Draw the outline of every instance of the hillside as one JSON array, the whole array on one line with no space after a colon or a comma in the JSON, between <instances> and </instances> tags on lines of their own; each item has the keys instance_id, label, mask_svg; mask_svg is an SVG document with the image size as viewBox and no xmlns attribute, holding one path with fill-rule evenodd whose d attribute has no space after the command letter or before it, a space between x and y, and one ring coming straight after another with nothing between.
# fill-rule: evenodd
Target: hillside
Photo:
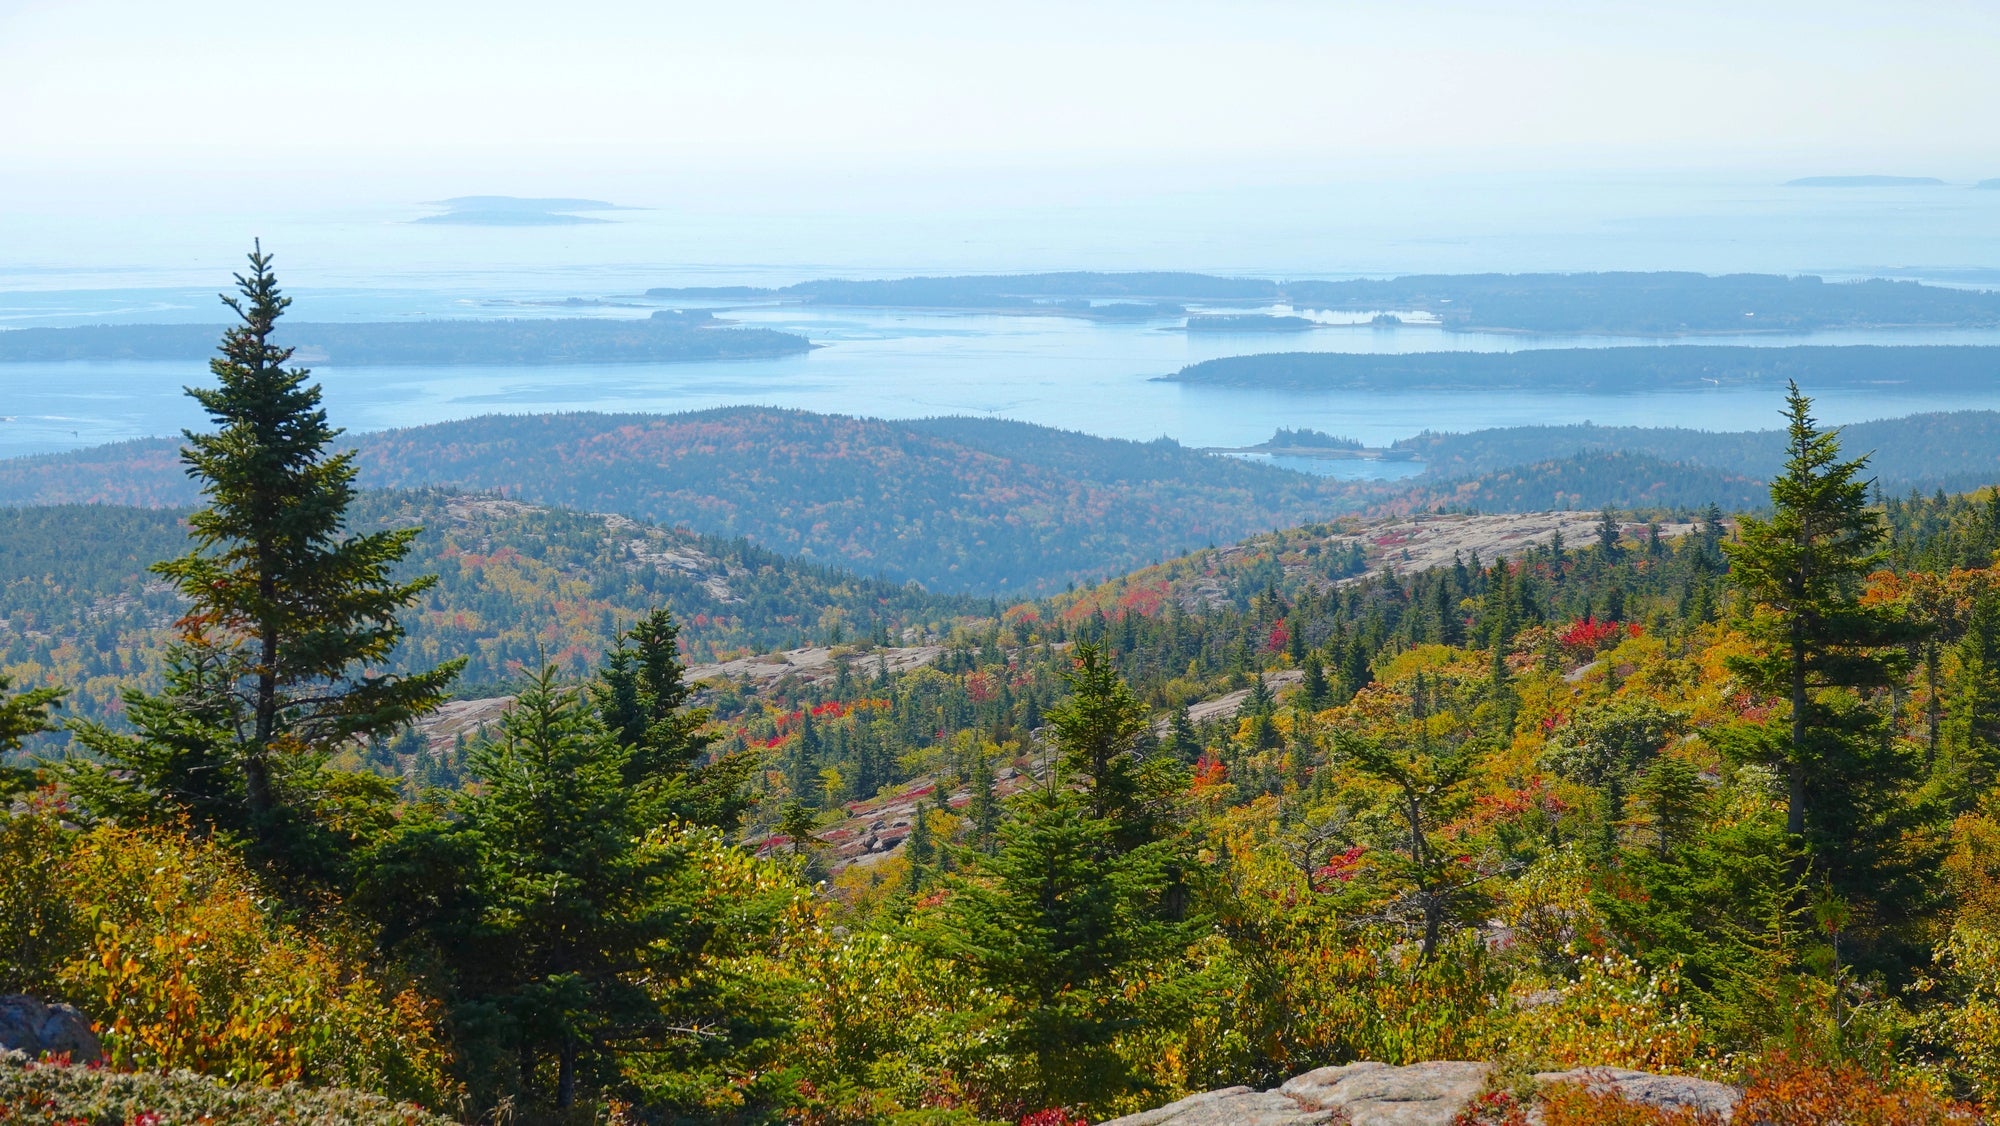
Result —
<instances>
[{"instance_id":1,"label":"hillside","mask_svg":"<svg viewBox=\"0 0 2000 1126\"><path fill-rule=\"evenodd\" d=\"M1989 387L2000 364L2000 348L1975 346L1805 346L1777 347L1681 345L1598 348L1553 348L1503 352L1348 353L1302 352L1234 356L1196 363L1160 379L1197 385L1291 391L1448 390L1688 391L1750 385L1782 391L1788 379L1813 388L1893 382L1930 390Z\"/></svg>"},{"instance_id":2,"label":"hillside","mask_svg":"<svg viewBox=\"0 0 2000 1126\"><path fill-rule=\"evenodd\" d=\"M1523 426L1459 433L1427 433L1398 441L1394 448L1413 452L1426 465L1429 478L1462 478L1491 473L1541 460L1567 458L1577 454L1619 451L1705 467L1727 477L1762 480L1779 471L1785 458L1783 430L1723 432L1668 428L1584 426ZM1853 450L1870 454L1870 469L1887 489L1898 491L1914 488L1960 491L2000 480L2000 411L1932 412L1842 426L1843 441ZM1731 503L1719 494L1713 498L1726 507Z\"/></svg>"},{"instance_id":3,"label":"hillside","mask_svg":"<svg viewBox=\"0 0 2000 1126\"><path fill-rule=\"evenodd\" d=\"M298 361L339 365L460 364L657 363L782 356L809 351L813 345L802 337L765 328L722 328L709 314L662 311L646 319L574 318L421 321L381 323L286 324L277 339L298 349ZM0 362L60 362L93 360L200 361L212 356L225 326L192 324L125 324L0 331Z\"/></svg>"},{"instance_id":4,"label":"hillside","mask_svg":"<svg viewBox=\"0 0 2000 1126\"><path fill-rule=\"evenodd\" d=\"M353 437L363 485L376 488L442 485L503 493L519 500L645 518L711 535L745 538L773 551L943 592L1033 593L1139 566L1193 548L1352 510L1360 504L1355 490L1291 472L1198 453L1169 442L1124 442L1013 422L956 418L905 423L759 408L730 408L665 416L580 414L487 417ZM168 441L145 441L0 462L0 503L188 504L194 498Z\"/></svg>"},{"instance_id":5,"label":"hillside","mask_svg":"<svg viewBox=\"0 0 2000 1126\"><path fill-rule=\"evenodd\" d=\"M470 694L489 693L544 657L573 668L598 658L618 627L663 604L683 620L683 649L692 661L715 660L819 640L884 634L986 608L978 604L776 556L757 547L615 517L544 508L488 496L417 491L363 493L355 505L355 529L422 524L405 573L438 573L441 583L407 619L408 638L396 667L422 667L459 654L471 658L461 686ZM185 529L177 510L84 505L0 509L0 671L25 684L54 679L73 686L75 710L87 715L112 710L119 683L148 683L182 605L168 587L145 572L147 564L185 551Z\"/></svg>"}]
</instances>

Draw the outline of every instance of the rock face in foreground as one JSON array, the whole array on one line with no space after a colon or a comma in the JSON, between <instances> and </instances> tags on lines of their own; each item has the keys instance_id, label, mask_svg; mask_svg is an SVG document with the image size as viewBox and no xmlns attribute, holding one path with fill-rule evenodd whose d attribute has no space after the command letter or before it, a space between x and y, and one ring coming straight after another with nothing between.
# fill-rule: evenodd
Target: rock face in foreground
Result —
<instances>
[{"instance_id":1,"label":"rock face in foreground","mask_svg":"<svg viewBox=\"0 0 2000 1126\"><path fill-rule=\"evenodd\" d=\"M66 1055L72 1063L82 1064L102 1062L103 1053L87 1019L73 1007L63 1004L47 1005L26 994L0 995L0 1049L18 1051L33 1059L43 1054Z\"/></svg>"},{"instance_id":2,"label":"rock face in foreground","mask_svg":"<svg viewBox=\"0 0 2000 1126\"><path fill-rule=\"evenodd\" d=\"M1481 1062L1435 1061L1396 1067L1370 1062L1323 1068L1295 1077L1273 1091L1258 1092L1243 1086L1202 1093L1157 1109L1113 1120L1103 1126L1404 1126L1446 1126L1486 1087L1493 1065ZM1537 1074L1539 1084L1578 1083L1619 1095L1632 1102L1662 1108L1687 1108L1713 1114L1726 1121L1740 1096L1735 1088L1711 1081L1604 1068Z\"/></svg>"}]
</instances>

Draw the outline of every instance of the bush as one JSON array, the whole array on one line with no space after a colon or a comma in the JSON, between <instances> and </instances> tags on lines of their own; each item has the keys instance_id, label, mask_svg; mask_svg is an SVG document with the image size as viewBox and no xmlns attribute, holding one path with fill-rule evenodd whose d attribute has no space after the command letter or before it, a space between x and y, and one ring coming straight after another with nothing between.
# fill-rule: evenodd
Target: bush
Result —
<instances>
[{"instance_id":1,"label":"bush","mask_svg":"<svg viewBox=\"0 0 2000 1126\"><path fill-rule=\"evenodd\" d=\"M204 1126L445 1126L449 1122L414 1106L351 1090L306 1088L295 1084L276 1087L229 1086L190 1072L132 1073L100 1068L35 1063L19 1053L0 1053L0 1121L15 1126L176 1126L183 1123L200 1123Z\"/></svg>"},{"instance_id":2,"label":"bush","mask_svg":"<svg viewBox=\"0 0 2000 1126\"><path fill-rule=\"evenodd\" d=\"M413 987L384 982L357 953L363 943L333 920L316 920L311 935L282 917L238 858L220 844L181 832L100 825L83 831L62 828L59 808L45 802L0 821L0 957L0 985L72 1004L91 1018L111 1060L119 1067L185 1069L239 1083L339 1085L445 1106L458 1098L447 1051L435 1028L434 1004Z\"/></svg>"}]
</instances>

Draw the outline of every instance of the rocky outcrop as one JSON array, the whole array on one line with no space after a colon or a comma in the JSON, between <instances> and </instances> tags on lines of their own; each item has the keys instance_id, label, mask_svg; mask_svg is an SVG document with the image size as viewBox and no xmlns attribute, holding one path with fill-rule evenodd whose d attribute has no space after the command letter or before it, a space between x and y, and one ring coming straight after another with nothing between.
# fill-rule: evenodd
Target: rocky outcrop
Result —
<instances>
[{"instance_id":1,"label":"rocky outcrop","mask_svg":"<svg viewBox=\"0 0 2000 1126\"><path fill-rule=\"evenodd\" d=\"M1598 1067L1539 1073L1535 1077L1538 1084L1575 1083L1619 1095L1628 1101L1664 1109L1686 1109L1715 1115L1727 1122L1741 1096L1739 1089L1723 1083L1684 1076L1664 1076L1623 1069Z\"/></svg>"},{"instance_id":2,"label":"rocky outcrop","mask_svg":"<svg viewBox=\"0 0 2000 1126\"><path fill-rule=\"evenodd\" d=\"M87 1019L77 1010L65 1004L47 1005L26 994L0 995L0 1049L18 1051L33 1059L42 1055L66 1055L71 1063L94 1063L103 1061L102 1049Z\"/></svg>"},{"instance_id":3,"label":"rocky outcrop","mask_svg":"<svg viewBox=\"0 0 2000 1126\"><path fill-rule=\"evenodd\" d=\"M1202 1093L1160 1108L1113 1120L1103 1126L1436 1126L1446 1126L1487 1087L1493 1066L1485 1062L1433 1061L1397 1067L1368 1061L1323 1068L1297 1076L1270 1092L1237 1087ZM1726 1122L1741 1094L1734 1088L1713 1081L1608 1068L1588 1068L1537 1074L1537 1084L1576 1083L1616 1094L1632 1102L1660 1108L1683 1108L1711 1113Z\"/></svg>"}]
</instances>

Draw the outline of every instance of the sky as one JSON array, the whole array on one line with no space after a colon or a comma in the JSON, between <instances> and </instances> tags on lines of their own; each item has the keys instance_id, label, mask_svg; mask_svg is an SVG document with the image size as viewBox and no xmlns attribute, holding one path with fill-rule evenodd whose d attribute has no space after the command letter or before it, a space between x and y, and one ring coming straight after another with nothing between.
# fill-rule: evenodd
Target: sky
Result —
<instances>
[{"instance_id":1,"label":"sky","mask_svg":"<svg viewBox=\"0 0 2000 1126\"><path fill-rule=\"evenodd\" d=\"M1184 3L1177 0L974 3L828 0L739 3L312 0L0 0L0 206L62 208L201 196L222 205L278 185L297 202L453 195L471 181L512 194L602 194L641 204L665 197L753 200L879 192L883 183L952 181L971 194L1101 193L1164 178L1192 187L1439 170L1761 168L1791 174L1887 172L1972 180L2000 174L2000 3L1933 0L1598 3L1452 0Z\"/></svg>"}]
</instances>

